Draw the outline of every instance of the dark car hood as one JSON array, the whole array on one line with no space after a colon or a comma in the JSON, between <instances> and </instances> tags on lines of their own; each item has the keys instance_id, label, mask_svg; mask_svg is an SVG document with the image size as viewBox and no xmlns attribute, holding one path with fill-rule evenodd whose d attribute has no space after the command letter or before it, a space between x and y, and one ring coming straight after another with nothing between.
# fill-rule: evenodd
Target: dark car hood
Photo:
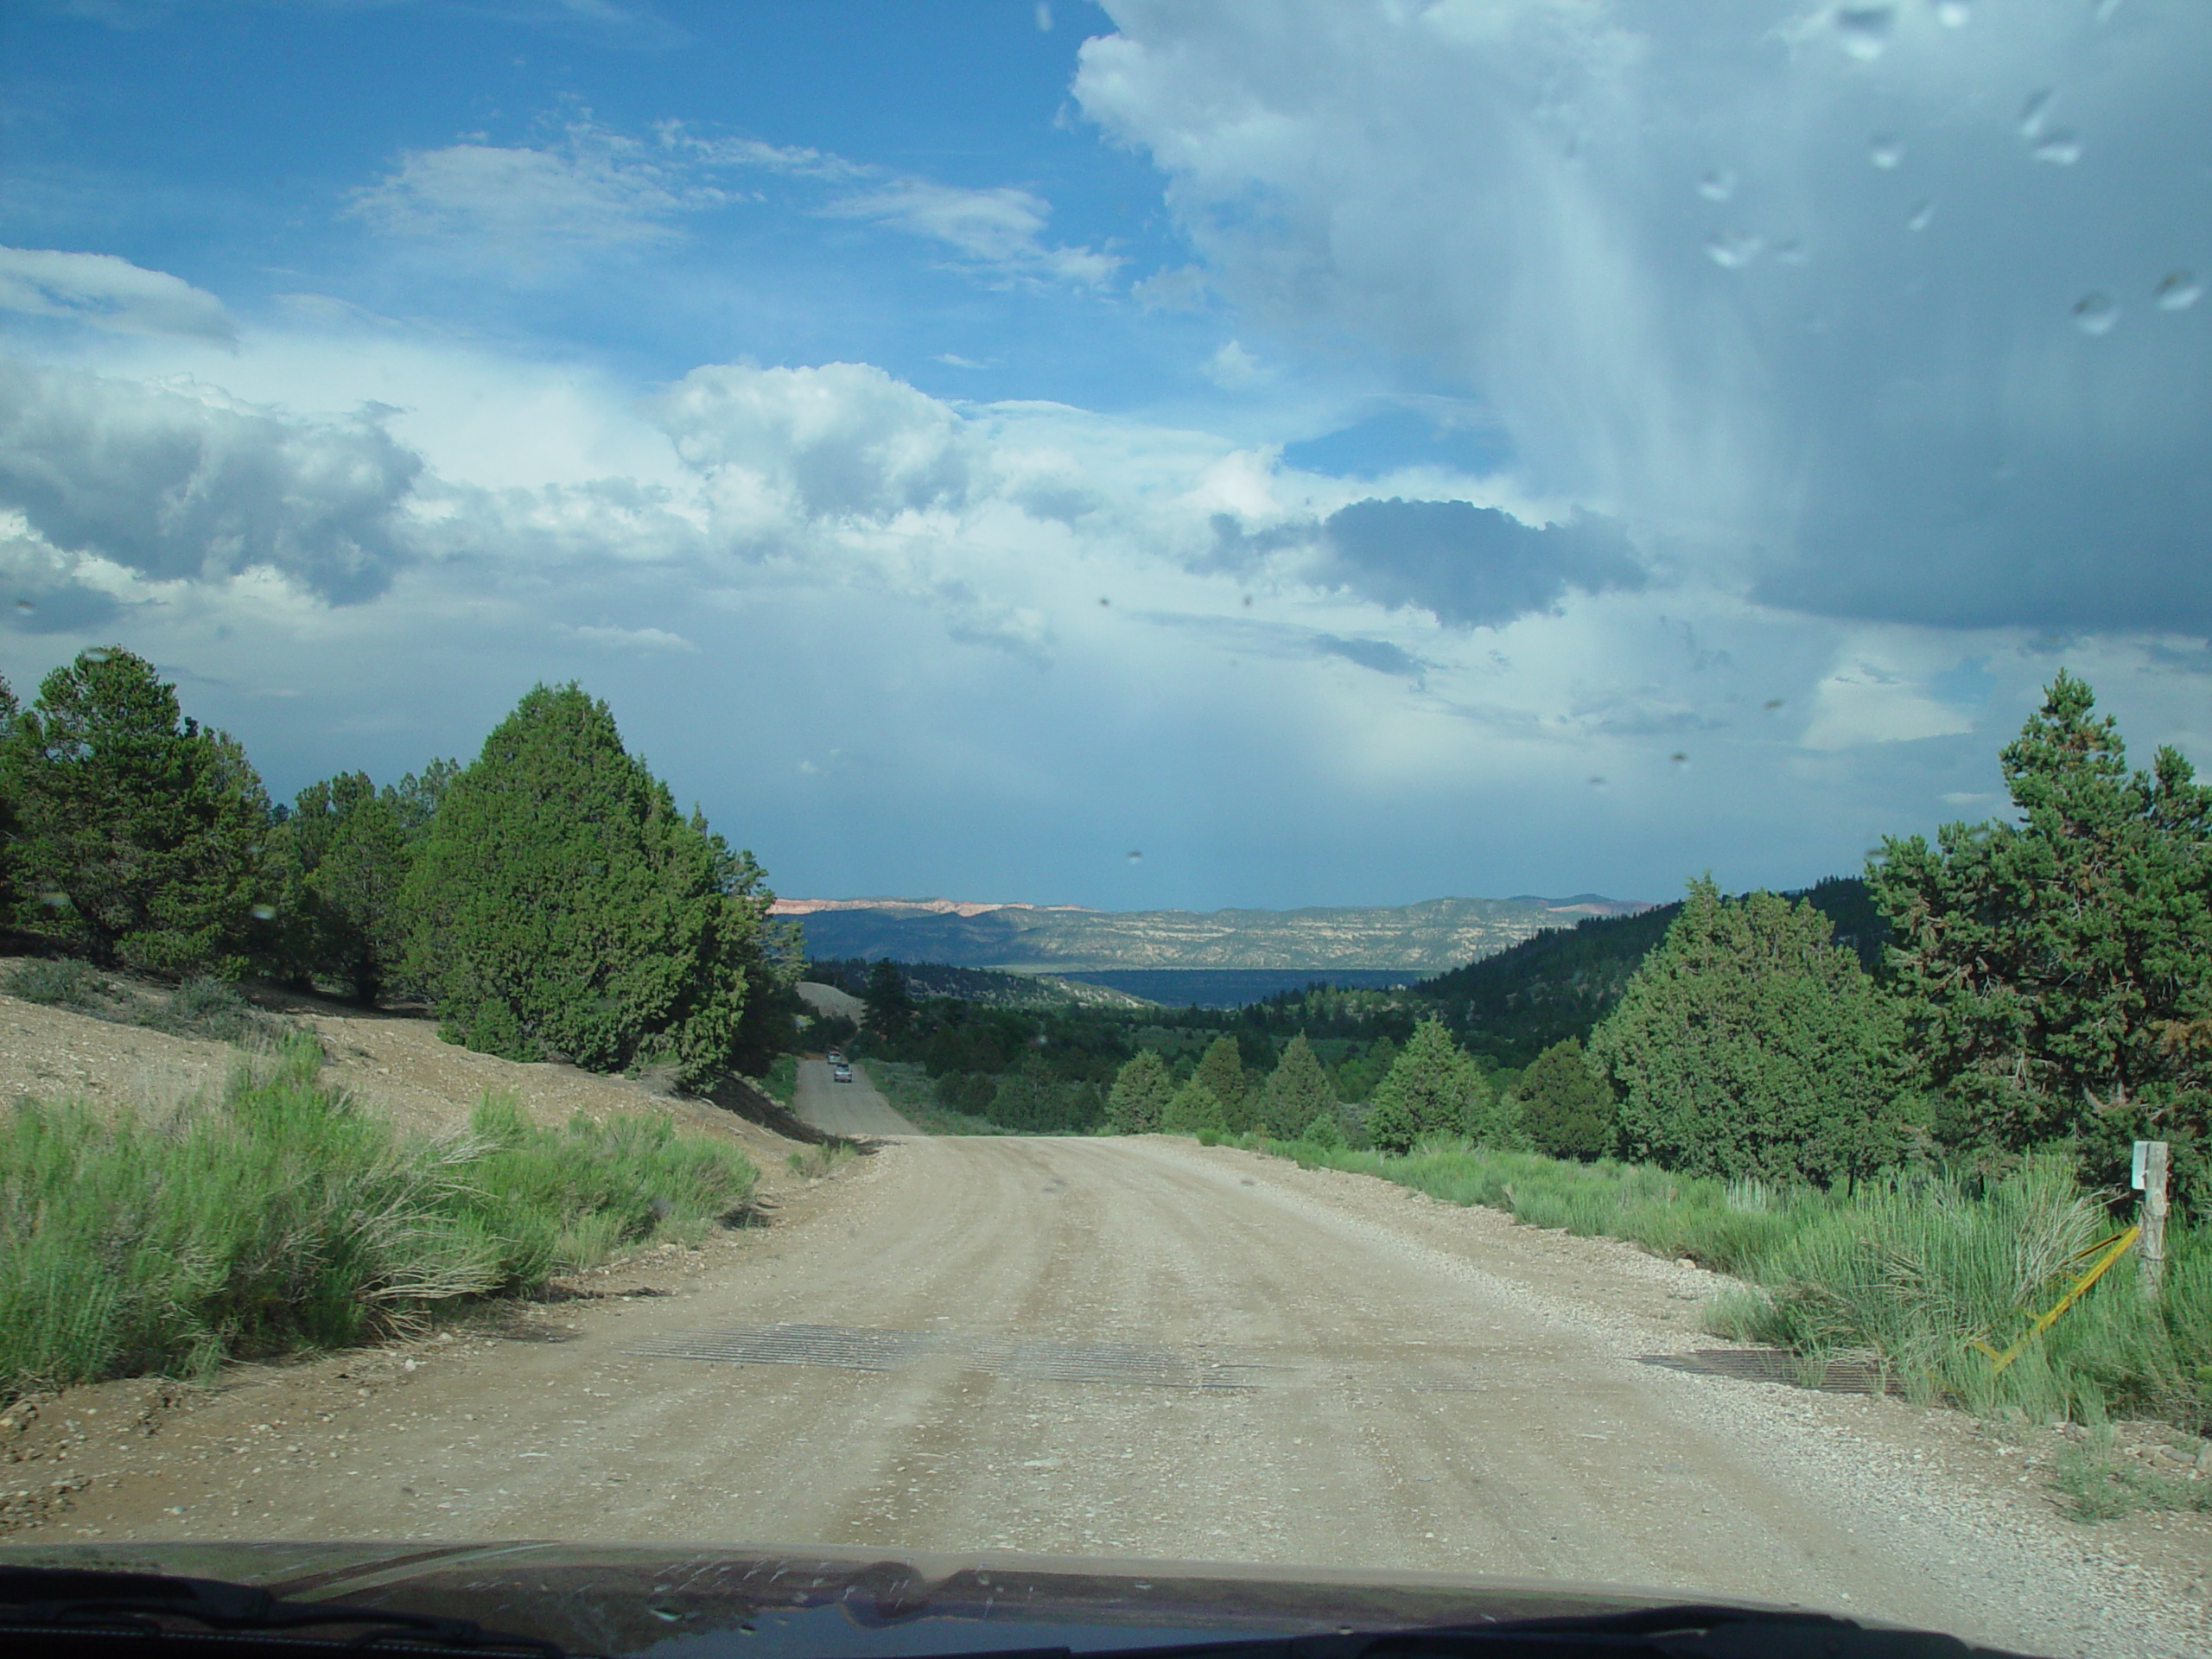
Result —
<instances>
[{"instance_id":1,"label":"dark car hood","mask_svg":"<svg viewBox=\"0 0 2212 1659\"><path fill-rule=\"evenodd\" d=\"M122 1568L251 1583L289 1599L330 1601L462 1617L501 1631L540 1637L575 1652L610 1655L894 1656L1049 1646L1083 1649L1361 1629L1413 1629L1509 1619L1591 1616L1714 1597L1699 1594L1444 1574L1027 1556L1009 1554L906 1554L862 1549L648 1545L607 1547L524 1541L498 1544L111 1543L0 1549L0 1565Z\"/></svg>"}]
</instances>

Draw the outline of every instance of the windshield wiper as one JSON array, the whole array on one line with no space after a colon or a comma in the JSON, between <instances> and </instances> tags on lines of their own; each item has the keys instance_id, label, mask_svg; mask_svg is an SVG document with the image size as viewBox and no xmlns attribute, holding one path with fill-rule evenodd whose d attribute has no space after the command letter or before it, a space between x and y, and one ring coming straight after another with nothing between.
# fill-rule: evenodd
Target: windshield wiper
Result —
<instances>
[{"instance_id":1,"label":"windshield wiper","mask_svg":"<svg viewBox=\"0 0 2212 1659\"><path fill-rule=\"evenodd\" d=\"M52 1641L111 1635L156 1639L172 1633L168 1620L198 1627L191 1634L204 1646L204 1631L264 1637L299 1635L320 1646L372 1646L386 1642L403 1643L410 1649L490 1654L526 1653L547 1659L563 1659L563 1650L552 1643L486 1630L470 1620L372 1607L283 1600L252 1586L221 1580L118 1571L0 1567L0 1644L18 1651L29 1637L44 1637ZM349 1626L361 1632L343 1641L304 1632Z\"/></svg>"}]
</instances>

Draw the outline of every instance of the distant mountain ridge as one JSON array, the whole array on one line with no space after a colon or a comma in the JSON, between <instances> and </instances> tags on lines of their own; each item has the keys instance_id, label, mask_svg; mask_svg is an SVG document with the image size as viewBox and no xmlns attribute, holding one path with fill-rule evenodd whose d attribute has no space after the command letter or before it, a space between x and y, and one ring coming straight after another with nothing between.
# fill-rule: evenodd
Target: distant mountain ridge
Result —
<instances>
[{"instance_id":1,"label":"distant mountain ridge","mask_svg":"<svg viewBox=\"0 0 2212 1659\"><path fill-rule=\"evenodd\" d=\"M1637 914L1649 906L1583 893L1561 900L1526 895L1508 899L1442 898L1402 906L1126 912L939 899L779 900L777 912L799 921L810 957L892 959L1020 972L1059 974L1136 969L1267 969L1321 974L1332 969L1433 976L1491 955L1548 929L1568 927L1586 918Z\"/></svg>"}]
</instances>

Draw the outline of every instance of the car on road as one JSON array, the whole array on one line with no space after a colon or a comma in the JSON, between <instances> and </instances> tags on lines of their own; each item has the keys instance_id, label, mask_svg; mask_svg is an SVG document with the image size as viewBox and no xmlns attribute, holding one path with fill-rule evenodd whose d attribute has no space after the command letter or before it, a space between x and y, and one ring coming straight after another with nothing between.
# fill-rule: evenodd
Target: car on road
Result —
<instances>
[{"instance_id":1,"label":"car on road","mask_svg":"<svg viewBox=\"0 0 2212 1659\"><path fill-rule=\"evenodd\" d=\"M848 1065L840 1063L832 1065L831 1071L833 1081L839 1083L851 1083L853 1077L852 1068Z\"/></svg>"}]
</instances>

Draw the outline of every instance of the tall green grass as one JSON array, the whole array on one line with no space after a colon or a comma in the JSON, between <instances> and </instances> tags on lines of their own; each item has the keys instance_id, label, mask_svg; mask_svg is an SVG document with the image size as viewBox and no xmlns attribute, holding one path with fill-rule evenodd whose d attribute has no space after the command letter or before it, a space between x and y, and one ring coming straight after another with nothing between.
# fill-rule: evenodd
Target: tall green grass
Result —
<instances>
[{"instance_id":1,"label":"tall green grass","mask_svg":"<svg viewBox=\"0 0 2212 1659\"><path fill-rule=\"evenodd\" d=\"M1456 1204L1499 1208L1533 1225L1630 1240L1662 1255L1688 1258L1745 1281L1707 1311L1715 1333L1793 1349L1813 1373L1840 1352L1870 1357L1911 1395L1987 1412L2014 1407L2036 1420L2101 1422L2114 1411L2157 1415L2197 1432L2212 1424L2212 1231L2173 1219L2161 1292L2147 1297L2133 1256L2125 1258L2001 1373L1975 1343L2002 1351L2087 1268L2081 1252L2116 1230L2100 1195L2080 1190L2065 1160L2032 1160L2001 1182L1968 1185L1933 1174L1901 1174L1824 1192L1671 1174L1655 1166L1602 1160L1588 1165L1450 1141L1428 1141L1402 1156L1247 1139L1242 1144L1300 1161L1375 1175Z\"/></svg>"},{"instance_id":2,"label":"tall green grass","mask_svg":"<svg viewBox=\"0 0 2212 1659\"><path fill-rule=\"evenodd\" d=\"M533 1125L512 1100L486 1096L464 1135L441 1140L408 1135L319 1079L320 1047L297 1035L243 1062L219 1100L197 1100L168 1116L97 1115L80 1103L21 1102L0 1118L0 1395L139 1373L202 1374L223 1360L340 1345L405 1327L459 1299L535 1288L553 1274L592 1265L624 1244L671 1236L694 1240L749 1196L757 1172L737 1148L677 1130L657 1115L572 1122L564 1134Z\"/></svg>"}]
</instances>

